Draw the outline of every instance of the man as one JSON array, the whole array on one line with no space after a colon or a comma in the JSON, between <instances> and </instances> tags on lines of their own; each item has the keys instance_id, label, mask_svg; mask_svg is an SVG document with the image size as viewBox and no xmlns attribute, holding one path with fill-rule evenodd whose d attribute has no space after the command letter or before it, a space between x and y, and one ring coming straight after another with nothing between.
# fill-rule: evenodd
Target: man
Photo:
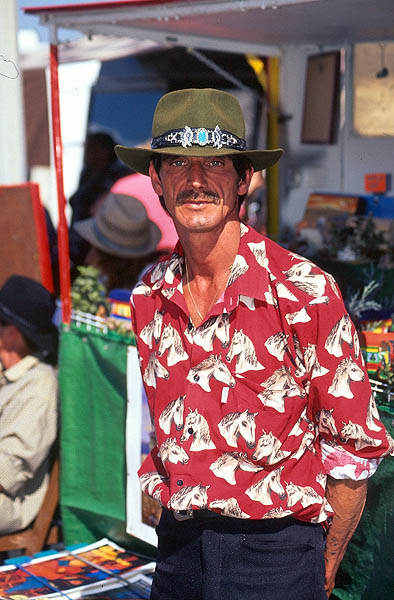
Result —
<instances>
[{"instance_id":1,"label":"man","mask_svg":"<svg viewBox=\"0 0 394 600\"><path fill-rule=\"evenodd\" d=\"M280 158L282 150L246 150L243 114L236 99L227 93L210 89L189 89L169 93L160 100L154 115L152 151L117 146L117 155L134 170L150 175L153 187L173 219L180 241L171 257L154 267L132 293L132 319L137 338L143 378L158 443L144 462L139 473L143 490L162 504L164 510L158 527L159 557L152 589L152 599L208 599L321 600L332 592L336 570L359 519L365 501L366 479L378 466L380 457L393 451L394 443L379 422L360 352L358 338L332 278L310 262L286 250L239 222L239 205L247 192L252 173L271 166ZM324 583L324 531L334 513L327 536L325 579Z\"/></svg>"},{"instance_id":2,"label":"man","mask_svg":"<svg viewBox=\"0 0 394 600\"><path fill-rule=\"evenodd\" d=\"M39 283L24 276L12 275L0 289L0 359L1 363L0 382L0 535L23 529L33 521L39 511L48 486L50 451L57 434L57 377L55 368L46 362L56 356L57 346L57 331L51 321L55 306L50 293Z\"/></svg>"}]
</instances>

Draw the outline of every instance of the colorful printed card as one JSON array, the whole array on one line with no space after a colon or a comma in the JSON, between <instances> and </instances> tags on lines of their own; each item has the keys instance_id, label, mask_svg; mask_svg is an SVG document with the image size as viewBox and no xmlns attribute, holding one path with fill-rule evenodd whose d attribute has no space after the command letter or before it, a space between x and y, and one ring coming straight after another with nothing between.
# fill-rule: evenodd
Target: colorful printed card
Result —
<instances>
[{"instance_id":1,"label":"colorful printed card","mask_svg":"<svg viewBox=\"0 0 394 600\"><path fill-rule=\"evenodd\" d=\"M99 596L105 591L116 588L129 588L138 574L154 572L155 563L140 557L118 546L105 538L99 541L71 552L66 551L31 560L26 562L0 567L0 597L21 600L25 598L59 598L64 597L73 599L97 594L96 598L102 600L107 596ZM128 599L139 596L132 596L133 591L129 589Z\"/></svg>"}]
</instances>

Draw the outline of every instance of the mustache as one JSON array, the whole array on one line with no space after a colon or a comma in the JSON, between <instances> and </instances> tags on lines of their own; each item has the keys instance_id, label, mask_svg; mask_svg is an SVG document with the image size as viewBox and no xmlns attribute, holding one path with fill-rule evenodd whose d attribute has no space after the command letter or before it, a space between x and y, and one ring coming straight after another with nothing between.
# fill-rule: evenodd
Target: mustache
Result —
<instances>
[{"instance_id":1,"label":"mustache","mask_svg":"<svg viewBox=\"0 0 394 600\"><path fill-rule=\"evenodd\" d=\"M210 190L206 190L199 192L192 190L184 190L178 194L176 200L177 204L183 204L184 202L193 201L203 200L214 201L214 202L219 201L219 195L215 192Z\"/></svg>"}]
</instances>

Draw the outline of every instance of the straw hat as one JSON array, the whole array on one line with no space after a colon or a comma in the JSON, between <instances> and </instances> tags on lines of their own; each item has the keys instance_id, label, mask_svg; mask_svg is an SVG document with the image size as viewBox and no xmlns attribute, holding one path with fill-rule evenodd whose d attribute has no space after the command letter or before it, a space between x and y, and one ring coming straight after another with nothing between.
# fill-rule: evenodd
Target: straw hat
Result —
<instances>
[{"instance_id":1,"label":"straw hat","mask_svg":"<svg viewBox=\"0 0 394 600\"><path fill-rule=\"evenodd\" d=\"M13 325L23 334L25 338L41 350L48 354L56 351L58 338L58 332L52 321L53 315L56 307L54 299L48 290L38 282L27 277L19 275L11 275L0 289L0 320Z\"/></svg>"},{"instance_id":2,"label":"straw hat","mask_svg":"<svg viewBox=\"0 0 394 600\"><path fill-rule=\"evenodd\" d=\"M117 145L115 151L119 158L135 171L148 175L150 162L155 154L165 154L199 156L221 156L241 155L249 159L256 172L272 166L282 157L283 149L265 150L247 150L245 140L245 123L239 102L232 94L218 90L207 88L205 89L183 89L166 94L158 101L153 120L151 149L133 148Z\"/></svg>"},{"instance_id":3,"label":"straw hat","mask_svg":"<svg viewBox=\"0 0 394 600\"><path fill-rule=\"evenodd\" d=\"M161 236L160 230L153 222L149 220L144 205L134 197L121 194L109 193L97 211L94 217L79 221L74 224L75 231L92 245L108 254L123 257L139 257L148 255L155 251Z\"/></svg>"}]
</instances>

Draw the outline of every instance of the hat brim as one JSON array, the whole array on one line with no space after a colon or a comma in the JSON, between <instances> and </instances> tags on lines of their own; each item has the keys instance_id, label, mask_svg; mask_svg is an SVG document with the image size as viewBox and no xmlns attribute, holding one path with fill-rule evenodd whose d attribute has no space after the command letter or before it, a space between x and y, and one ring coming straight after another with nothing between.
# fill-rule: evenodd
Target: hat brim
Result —
<instances>
[{"instance_id":1,"label":"hat brim","mask_svg":"<svg viewBox=\"0 0 394 600\"><path fill-rule=\"evenodd\" d=\"M8 307L1 303L0 304L0 319L16 327L28 341L32 343L40 349L48 352L49 354L56 351L58 338L58 329L52 324L50 330L45 332L39 331L33 327L26 321L21 318L15 313L11 311Z\"/></svg>"},{"instance_id":2,"label":"hat brim","mask_svg":"<svg viewBox=\"0 0 394 600\"><path fill-rule=\"evenodd\" d=\"M133 170L145 175L149 175L149 165L154 156L158 154L175 155L183 156L185 155L201 157L202 156L242 156L250 160L255 171L260 171L273 166L281 157L283 153L283 149L263 150L237 151L232 149L224 148L218 149L211 146L193 146L189 148L184 148L180 146L167 147L155 150L140 148L134 148L118 145L115 148L115 152L120 159Z\"/></svg>"},{"instance_id":3,"label":"hat brim","mask_svg":"<svg viewBox=\"0 0 394 600\"><path fill-rule=\"evenodd\" d=\"M158 226L150 220L149 225L149 243L137 248L128 248L109 241L107 245L102 239L98 239L94 229L95 217L76 222L73 227L81 237L88 241L91 245L108 254L125 258L135 258L148 255L155 251L162 236L161 232Z\"/></svg>"}]
</instances>

